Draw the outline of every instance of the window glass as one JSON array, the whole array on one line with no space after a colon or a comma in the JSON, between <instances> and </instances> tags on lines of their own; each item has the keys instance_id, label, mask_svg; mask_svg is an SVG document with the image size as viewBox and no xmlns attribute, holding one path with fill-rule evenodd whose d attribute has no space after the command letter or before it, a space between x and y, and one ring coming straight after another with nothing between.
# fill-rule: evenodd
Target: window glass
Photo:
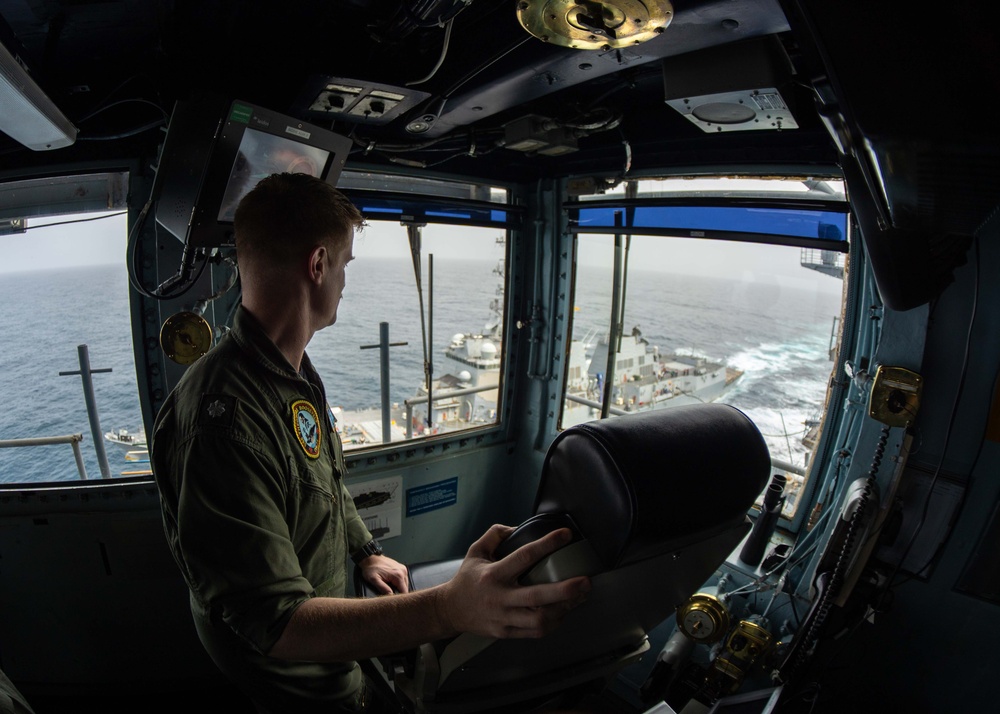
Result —
<instances>
[{"instance_id":1,"label":"window glass","mask_svg":"<svg viewBox=\"0 0 1000 714\"><path fill-rule=\"evenodd\" d=\"M125 268L126 216L121 213L70 215L47 219L27 218L25 232L0 235L0 329L0 403L0 441L14 441L21 445L0 449L0 483L29 483L78 480L82 478L70 443L24 446L21 440L80 435L78 444L88 479L101 478L102 470L88 415L82 379L79 374L60 376L60 372L80 372L79 345L86 345L90 363L96 412L109 477L150 473L139 407L132 347L127 277Z\"/></svg>"},{"instance_id":2,"label":"window glass","mask_svg":"<svg viewBox=\"0 0 1000 714\"><path fill-rule=\"evenodd\" d=\"M773 460L782 468L791 467L784 515L791 517L806 476L809 454L815 448L820 415L824 409L842 306L843 254L764 244L634 235L629 243L621 343L608 386L608 334L611 313L614 237L609 235L578 234L572 333L561 427L599 417L605 393L610 393L610 416L633 411L715 401L731 404L745 412L764 434Z\"/></svg>"},{"instance_id":3,"label":"window glass","mask_svg":"<svg viewBox=\"0 0 1000 714\"><path fill-rule=\"evenodd\" d=\"M505 233L497 229L429 224L420 228L420 259L421 289L418 293L406 226L374 220L355 238L353 262L348 266L346 287L335 326L316 333L307 350L327 385L328 400L347 450L384 443L380 349L380 322L388 323L389 409L390 435L393 442L492 424L498 420L498 383L501 370L505 243ZM428 415L423 342L426 333L429 343L433 413ZM421 292L426 315L421 323Z\"/></svg>"}]
</instances>

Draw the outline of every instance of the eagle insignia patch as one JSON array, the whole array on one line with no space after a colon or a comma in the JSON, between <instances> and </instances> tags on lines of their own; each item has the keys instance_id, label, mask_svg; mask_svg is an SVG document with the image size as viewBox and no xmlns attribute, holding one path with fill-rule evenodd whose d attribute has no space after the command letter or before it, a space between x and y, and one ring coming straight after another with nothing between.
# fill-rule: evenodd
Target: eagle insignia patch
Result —
<instances>
[{"instance_id":1,"label":"eagle insignia patch","mask_svg":"<svg viewBox=\"0 0 1000 714\"><path fill-rule=\"evenodd\" d=\"M292 403L292 412L293 428L299 442L307 456L313 459L318 458L320 454L321 440L322 435L320 425L319 416L315 408L308 400L298 400Z\"/></svg>"}]
</instances>

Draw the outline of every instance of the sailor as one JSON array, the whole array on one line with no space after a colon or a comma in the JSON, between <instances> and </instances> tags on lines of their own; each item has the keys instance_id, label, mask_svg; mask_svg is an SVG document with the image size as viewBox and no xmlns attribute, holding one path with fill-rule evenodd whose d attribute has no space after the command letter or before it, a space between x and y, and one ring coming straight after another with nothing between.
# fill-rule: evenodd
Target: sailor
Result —
<instances>
[{"instance_id":1,"label":"sailor","mask_svg":"<svg viewBox=\"0 0 1000 714\"><path fill-rule=\"evenodd\" d=\"M265 712L377 712L397 710L361 672L355 660L395 652L467 631L489 637L539 637L551 630L591 587L586 577L530 587L517 584L519 573L569 540L568 530L557 531L495 562L491 554L512 529L496 524L474 543L453 580L434 588L409 593L406 567L384 555L359 517L344 483L345 469L341 443L329 420L325 390L304 349L316 331L335 323L356 230L363 226L362 216L346 198L325 182L302 174L277 174L264 179L239 203L234 222L242 285L242 304L226 337L187 371L158 414L152 437L152 466L161 495L164 525L170 547L190 590L190 604L198 635L214 662ZM346 598L348 560L353 559L371 586L390 596L365 600Z\"/></svg>"}]
</instances>

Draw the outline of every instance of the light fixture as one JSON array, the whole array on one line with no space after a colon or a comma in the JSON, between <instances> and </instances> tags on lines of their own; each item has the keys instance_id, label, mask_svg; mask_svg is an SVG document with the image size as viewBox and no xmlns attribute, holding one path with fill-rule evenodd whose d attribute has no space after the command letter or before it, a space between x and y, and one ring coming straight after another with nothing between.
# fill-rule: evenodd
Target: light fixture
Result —
<instances>
[{"instance_id":1,"label":"light fixture","mask_svg":"<svg viewBox=\"0 0 1000 714\"><path fill-rule=\"evenodd\" d=\"M782 130L797 129L798 125L783 89L791 84L790 64L780 45L769 38L763 38L725 45L668 58L663 61L664 97L667 104L706 133L758 130Z\"/></svg>"},{"instance_id":2,"label":"light fixture","mask_svg":"<svg viewBox=\"0 0 1000 714\"><path fill-rule=\"evenodd\" d=\"M20 62L0 43L0 130L28 148L37 151L57 149L72 145L77 137L77 130L27 73Z\"/></svg>"}]
</instances>

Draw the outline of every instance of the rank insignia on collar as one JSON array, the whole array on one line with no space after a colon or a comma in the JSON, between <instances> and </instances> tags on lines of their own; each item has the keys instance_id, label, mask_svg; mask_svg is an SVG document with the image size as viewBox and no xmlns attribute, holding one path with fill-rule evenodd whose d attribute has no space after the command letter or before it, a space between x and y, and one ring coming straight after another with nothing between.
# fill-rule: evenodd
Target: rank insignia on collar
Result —
<instances>
[{"instance_id":1,"label":"rank insignia on collar","mask_svg":"<svg viewBox=\"0 0 1000 714\"><path fill-rule=\"evenodd\" d=\"M320 453L322 432L321 432L319 416L315 408L308 400L298 400L292 403L292 418L294 431L299 442L307 456L313 459L319 458Z\"/></svg>"},{"instance_id":2,"label":"rank insignia on collar","mask_svg":"<svg viewBox=\"0 0 1000 714\"><path fill-rule=\"evenodd\" d=\"M200 403L198 413L198 423L225 426L232 426L235 419L236 405L237 401L234 396L223 394L203 394Z\"/></svg>"}]
</instances>

